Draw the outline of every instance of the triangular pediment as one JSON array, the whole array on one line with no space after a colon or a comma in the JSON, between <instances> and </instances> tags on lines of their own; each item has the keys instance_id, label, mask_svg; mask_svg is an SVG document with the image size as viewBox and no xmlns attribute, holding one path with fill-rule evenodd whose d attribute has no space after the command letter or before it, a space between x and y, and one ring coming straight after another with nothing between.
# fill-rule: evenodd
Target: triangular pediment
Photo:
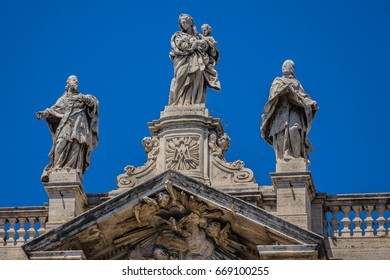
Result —
<instances>
[{"instance_id":1,"label":"triangular pediment","mask_svg":"<svg viewBox=\"0 0 390 280\"><path fill-rule=\"evenodd\" d=\"M168 171L101 204L87 212L22 246L28 257L37 252L70 251L81 250L87 259L252 259L259 259L258 246L297 245L316 245L319 259L324 257L323 237L289 223L257 207L219 191L195 180L173 171Z\"/></svg>"}]
</instances>

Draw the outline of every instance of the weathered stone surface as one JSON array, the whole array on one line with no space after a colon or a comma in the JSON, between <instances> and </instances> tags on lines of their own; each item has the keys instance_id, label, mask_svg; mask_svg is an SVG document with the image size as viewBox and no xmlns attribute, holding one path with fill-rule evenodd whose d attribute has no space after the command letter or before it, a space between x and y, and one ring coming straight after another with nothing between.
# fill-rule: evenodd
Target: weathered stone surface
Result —
<instances>
[{"instance_id":1,"label":"weathered stone surface","mask_svg":"<svg viewBox=\"0 0 390 280\"><path fill-rule=\"evenodd\" d=\"M329 256L334 259L357 260L390 260L390 247L389 236L388 236L376 237L355 237L333 238L329 238L328 242L329 246L328 252Z\"/></svg>"},{"instance_id":2,"label":"weathered stone surface","mask_svg":"<svg viewBox=\"0 0 390 280\"><path fill-rule=\"evenodd\" d=\"M288 173L271 173L271 179L276 190L277 206L277 215L282 218L305 229L312 230L311 205L315 195L315 187L310 172L298 172L294 173L290 172Z\"/></svg>"},{"instance_id":3,"label":"weathered stone surface","mask_svg":"<svg viewBox=\"0 0 390 280\"><path fill-rule=\"evenodd\" d=\"M48 182L43 182L46 191L49 197L49 220L46 227L50 230L68 221L84 212L87 208L87 197L84 191L79 174L76 170L72 169L71 170L53 171L48 171Z\"/></svg>"},{"instance_id":4,"label":"weathered stone surface","mask_svg":"<svg viewBox=\"0 0 390 280\"><path fill-rule=\"evenodd\" d=\"M316 244L320 247L318 258L326 257L322 237L293 225L252 205L223 193L197 181L175 172L168 171L109 200L23 246L28 256L37 251L55 251L82 250L87 259L149 258L190 259L210 259L259 258L256 247L260 245L271 245L275 243L288 245L309 244Z\"/></svg>"},{"instance_id":5,"label":"weathered stone surface","mask_svg":"<svg viewBox=\"0 0 390 280\"><path fill-rule=\"evenodd\" d=\"M262 246L258 246L258 249L261 259L266 260L313 260L318 259L318 246L316 245L264 245Z\"/></svg>"},{"instance_id":6,"label":"weathered stone surface","mask_svg":"<svg viewBox=\"0 0 390 280\"><path fill-rule=\"evenodd\" d=\"M76 170L72 169L67 169L69 170L60 170L56 171L52 170L46 172L47 177L47 181L43 183L46 184L48 183L53 185L57 183L72 183L81 184L82 179L81 179L80 175Z\"/></svg>"},{"instance_id":7,"label":"weathered stone surface","mask_svg":"<svg viewBox=\"0 0 390 280\"><path fill-rule=\"evenodd\" d=\"M26 254L24 252L21 247L22 246L3 246L1 243L0 245L0 260L26 260L27 258Z\"/></svg>"},{"instance_id":8,"label":"weathered stone surface","mask_svg":"<svg viewBox=\"0 0 390 280\"><path fill-rule=\"evenodd\" d=\"M310 163L307 159L301 158L295 158L288 161L278 161L276 164L276 172L286 173L287 172L304 172L308 171L308 167L310 164Z\"/></svg>"},{"instance_id":9,"label":"weathered stone surface","mask_svg":"<svg viewBox=\"0 0 390 280\"><path fill-rule=\"evenodd\" d=\"M30 260L85 260L86 258L82 250L70 250L68 251L42 251L32 252L29 257Z\"/></svg>"}]
</instances>

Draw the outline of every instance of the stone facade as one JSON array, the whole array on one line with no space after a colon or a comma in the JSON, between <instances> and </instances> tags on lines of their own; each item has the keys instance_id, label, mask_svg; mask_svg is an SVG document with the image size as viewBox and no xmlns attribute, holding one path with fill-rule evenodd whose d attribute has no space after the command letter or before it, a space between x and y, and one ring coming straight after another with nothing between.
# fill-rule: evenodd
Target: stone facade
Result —
<instances>
[{"instance_id":1,"label":"stone facade","mask_svg":"<svg viewBox=\"0 0 390 280\"><path fill-rule=\"evenodd\" d=\"M204 104L183 107L166 107L159 120L148 123L151 136L143 138L143 146L148 156L145 164L140 167L125 166L125 174L119 174L117 180L118 188L103 194L86 194L82 186L82 181L77 172L67 171L51 172L43 185L49 196L49 203L46 207L14 208L0 208L0 259L219 259L390 259L390 243L388 238L390 194L365 194L329 196L316 191L311 171L293 170L270 173L273 186L261 186L256 183L252 171L244 166L243 161L227 162L224 157L230 143L230 138L223 130L220 120L212 117ZM366 218L359 218L364 211ZM372 247L379 253L373 253Z\"/></svg>"}]
</instances>

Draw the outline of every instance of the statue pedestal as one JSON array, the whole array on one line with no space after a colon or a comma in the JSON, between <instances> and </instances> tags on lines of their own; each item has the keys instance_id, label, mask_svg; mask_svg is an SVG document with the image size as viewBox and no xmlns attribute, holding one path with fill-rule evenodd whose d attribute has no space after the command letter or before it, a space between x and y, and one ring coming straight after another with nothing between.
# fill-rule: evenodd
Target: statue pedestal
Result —
<instances>
[{"instance_id":1,"label":"statue pedestal","mask_svg":"<svg viewBox=\"0 0 390 280\"><path fill-rule=\"evenodd\" d=\"M311 203L315 195L315 189L311 174L310 172L291 172L287 173L271 173L271 178L277 197L277 216L305 229L312 230L311 214L312 212Z\"/></svg>"},{"instance_id":2,"label":"statue pedestal","mask_svg":"<svg viewBox=\"0 0 390 280\"><path fill-rule=\"evenodd\" d=\"M111 197L131 187L133 187L167 170L174 170L217 189L227 192L245 192L245 194L253 192L259 194L258 188L252 171L244 166L244 162L239 160L232 162L227 162L224 156L230 145L230 139L224 131L220 119L212 117L203 103L198 105L178 106L166 106L164 111L160 115L160 119L148 123L149 128L152 135L147 142L157 144L149 149L144 147L149 159L142 167L129 166L125 168L126 173L118 175L117 180L118 189L110 192Z\"/></svg>"},{"instance_id":3,"label":"statue pedestal","mask_svg":"<svg viewBox=\"0 0 390 280\"><path fill-rule=\"evenodd\" d=\"M50 171L46 174L48 182L43 182L44 187L49 197L49 219L47 225L47 229L50 230L68 221L84 212L87 204L87 198L83 188L79 174L75 170Z\"/></svg>"},{"instance_id":4,"label":"statue pedestal","mask_svg":"<svg viewBox=\"0 0 390 280\"><path fill-rule=\"evenodd\" d=\"M167 106L161 115L159 120L148 123L149 128L153 136L159 137L160 153L157 159L157 164L156 169L162 172L169 169L174 170L207 184L210 184L209 169L208 137L210 132L222 133L222 126L220 120L212 118L204 105L193 105L189 106Z\"/></svg>"},{"instance_id":5,"label":"statue pedestal","mask_svg":"<svg viewBox=\"0 0 390 280\"><path fill-rule=\"evenodd\" d=\"M308 171L308 167L310 164L311 163L307 160L303 158L294 158L288 161L278 161L276 164L276 172L282 172L280 173L289 172L306 172Z\"/></svg>"}]
</instances>

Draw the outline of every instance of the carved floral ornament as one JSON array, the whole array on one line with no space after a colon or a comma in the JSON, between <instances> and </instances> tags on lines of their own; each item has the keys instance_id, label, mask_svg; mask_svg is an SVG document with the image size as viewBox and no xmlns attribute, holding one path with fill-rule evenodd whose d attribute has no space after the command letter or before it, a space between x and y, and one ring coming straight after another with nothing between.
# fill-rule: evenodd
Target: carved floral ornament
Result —
<instances>
[{"instance_id":1,"label":"carved floral ornament","mask_svg":"<svg viewBox=\"0 0 390 280\"><path fill-rule=\"evenodd\" d=\"M238 237L232 232L230 223L223 220L222 218L224 214L221 210L212 209L204 203L196 199L195 197L184 192L175 190L172 186L166 184L166 190L162 191L151 197L145 197L133 209L134 219L139 227L126 234L127 238L134 239L138 236L142 235L142 240L130 250L127 257L131 259L224 259L237 259L237 254L246 250L246 247L238 243Z\"/></svg>"},{"instance_id":2,"label":"carved floral ornament","mask_svg":"<svg viewBox=\"0 0 390 280\"><path fill-rule=\"evenodd\" d=\"M166 143L166 163L168 169L177 170L190 170L197 169L199 165L200 161L200 153L199 151L200 147L199 143L199 139L195 137L178 137L176 138L168 139Z\"/></svg>"}]
</instances>

